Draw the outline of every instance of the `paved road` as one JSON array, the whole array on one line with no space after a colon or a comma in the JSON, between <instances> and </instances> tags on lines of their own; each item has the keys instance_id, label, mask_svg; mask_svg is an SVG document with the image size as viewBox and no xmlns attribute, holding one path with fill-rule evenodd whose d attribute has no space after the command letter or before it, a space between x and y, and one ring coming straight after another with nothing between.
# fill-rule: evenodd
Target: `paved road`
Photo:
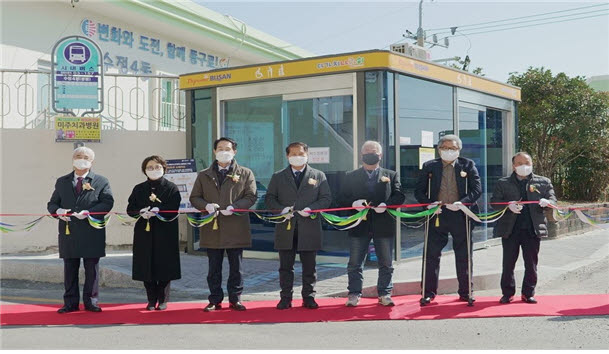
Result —
<instances>
[{"instance_id":1,"label":"paved road","mask_svg":"<svg viewBox=\"0 0 609 354\"><path fill-rule=\"evenodd\" d=\"M82 349L334 349L573 349L609 349L609 316L587 317L548 317L445 320L379 321L342 322L338 323L202 325L149 325L141 326L125 325L103 326L43 326L5 327L1 330L2 340L2 349L74 349L74 342ZM609 256L603 260L540 284L539 292L544 294L585 293L609 293ZM2 303L22 302L39 302L36 298L47 297L46 302L61 297L61 285L21 281L2 281ZM108 301L127 302L140 301L142 293L136 289L120 289L120 296L113 291L106 291ZM175 301L187 301L190 295L174 293ZM496 295L496 290L489 291L488 295ZM486 294L480 291L479 296Z\"/></svg>"}]
</instances>

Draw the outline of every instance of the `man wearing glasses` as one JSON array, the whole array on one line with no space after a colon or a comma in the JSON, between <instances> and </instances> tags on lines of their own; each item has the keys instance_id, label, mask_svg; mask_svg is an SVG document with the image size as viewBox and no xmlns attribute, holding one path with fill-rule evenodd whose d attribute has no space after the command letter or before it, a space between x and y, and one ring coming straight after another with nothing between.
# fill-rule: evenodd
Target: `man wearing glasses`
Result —
<instances>
[{"instance_id":1,"label":"man wearing glasses","mask_svg":"<svg viewBox=\"0 0 609 354\"><path fill-rule=\"evenodd\" d=\"M468 262L471 256L471 236L469 248L467 244L467 229L465 214L459 209L465 205L471 208L481 195L481 184L478 172L473 161L459 156L462 146L460 138L455 135L446 135L439 139L438 145L439 158L426 162L422 167L415 191L415 196L419 203L431 204L427 208L441 206L440 213L433 216L429 221L429 231L425 259L426 267L424 283L425 283L424 295L421 300L421 305L429 304L437 294L441 252L448 242L448 233L452 234L453 248L456 260L456 269L459 286L458 290L459 300L473 303L473 297L469 297L471 284L469 283Z\"/></svg>"}]
</instances>

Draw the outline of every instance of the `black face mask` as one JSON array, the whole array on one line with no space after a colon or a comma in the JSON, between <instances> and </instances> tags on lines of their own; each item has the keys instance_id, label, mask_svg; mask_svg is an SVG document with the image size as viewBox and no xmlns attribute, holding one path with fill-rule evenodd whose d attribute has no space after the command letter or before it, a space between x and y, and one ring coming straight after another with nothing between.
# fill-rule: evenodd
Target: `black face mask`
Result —
<instances>
[{"instance_id":1,"label":"black face mask","mask_svg":"<svg viewBox=\"0 0 609 354\"><path fill-rule=\"evenodd\" d=\"M370 153L366 154L363 154L362 159L363 162L368 165L373 165L377 164L380 160L380 156L375 153Z\"/></svg>"}]
</instances>

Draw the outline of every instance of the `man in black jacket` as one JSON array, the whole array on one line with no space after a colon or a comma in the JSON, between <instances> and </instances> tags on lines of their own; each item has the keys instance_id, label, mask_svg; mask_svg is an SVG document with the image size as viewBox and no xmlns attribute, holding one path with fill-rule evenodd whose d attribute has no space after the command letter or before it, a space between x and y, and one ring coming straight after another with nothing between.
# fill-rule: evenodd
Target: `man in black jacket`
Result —
<instances>
[{"instance_id":1,"label":"man in black jacket","mask_svg":"<svg viewBox=\"0 0 609 354\"><path fill-rule=\"evenodd\" d=\"M532 174L533 166L531 156L524 152L519 152L512 158L513 172L510 176L503 177L497 183L490 203L508 203L509 210L498 221L494 231L495 235L502 237L503 256L502 275L501 279L502 297L499 303L506 304L511 302L515 293L514 267L518 258L520 248L522 248L525 271L521 292L521 300L528 303L538 303L534 297L537 275L538 256L540 245L540 238L547 235L547 221L543 210L551 204L556 204L556 198L551 182L548 178ZM520 203L523 201L534 201L536 204ZM495 208L503 208L505 205L496 205Z\"/></svg>"},{"instance_id":2,"label":"man in black jacket","mask_svg":"<svg viewBox=\"0 0 609 354\"><path fill-rule=\"evenodd\" d=\"M397 173L380 167L380 161L382 157L382 147L377 141L366 141L363 145L361 151L362 155L363 167L348 173L344 180L339 198L339 203L344 206L353 206L360 212L367 205L376 207L368 212L366 220L361 222L358 226L349 230L350 242L350 257L348 265L348 299L346 306L357 306L361 297L363 282L363 264L366 258L370 241L373 240L378 262L379 273L377 287L379 303L384 306L393 306L394 304L391 298L393 268L392 263L395 244L395 236L396 226L395 221L386 211L386 205L401 205L405 199Z\"/></svg>"},{"instance_id":3,"label":"man in black jacket","mask_svg":"<svg viewBox=\"0 0 609 354\"><path fill-rule=\"evenodd\" d=\"M103 176L95 174L90 169L95 156L93 150L87 147L79 147L73 151L73 167L74 171L57 179L55 189L46 207L50 214L57 214L56 218L60 218L58 232L59 255L64 261L64 306L58 310L60 314L79 310L79 284L78 275L82 257L86 274L83 290L83 301L86 311L101 312L101 308L97 306L98 300L99 258L105 256L105 245L106 233L105 228L97 229L91 226L87 218L90 213L103 213L91 215L96 219L103 220L105 214L112 209L114 201L108 180Z\"/></svg>"},{"instance_id":4,"label":"man in black jacket","mask_svg":"<svg viewBox=\"0 0 609 354\"><path fill-rule=\"evenodd\" d=\"M456 269L459 286L458 293L461 301L474 302L473 298L469 298L470 284L468 270L468 261L471 261L471 237L469 248L467 244L467 237L466 218L461 208L467 205L473 205L476 211L475 204L481 194L481 184L478 172L473 161L459 156L462 145L460 138L455 135L444 135L438 143L439 158L424 163L416 185L415 196L419 203L430 204L428 208L441 205L441 214L434 215L430 220L426 258L425 285L424 294L421 300L422 305L430 303L435 297L437 292L441 252L448 241L448 233L452 234L453 248L456 260Z\"/></svg>"}]
</instances>

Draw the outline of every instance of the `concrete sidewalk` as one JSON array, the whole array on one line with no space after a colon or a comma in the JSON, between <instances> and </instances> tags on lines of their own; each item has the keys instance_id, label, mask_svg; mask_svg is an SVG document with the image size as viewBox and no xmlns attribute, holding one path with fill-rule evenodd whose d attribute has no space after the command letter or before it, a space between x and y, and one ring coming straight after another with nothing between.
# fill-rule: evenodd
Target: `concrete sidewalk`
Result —
<instances>
[{"instance_id":1,"label":"concrete sidewalk","mask_svg":"<svg viewBox=\"0 0 609 354\"><path fill-rule=\"evenodd\" d=\"M609 232L605 230L597 230L583 234L554 239L543 239L541 246L538 271L540 283L554 279L572 270L609 258ZM4 255L0 257L1 279L12 279L59 283L63 283L63 263L56 253L49 255ZM243 259L244 279L244 300L267 300L279 298L278 260ZM207 257L181 254L182 279L172 282L172 291L181 293L195 301L206 300L209 293L206 284L207 266ZM500 240L493 240L486 248L475 249L473 261L474 290L498 289L501 273L502 249ZM132 257L130 252L110 252L107 257L100 259L100 286L112 288L143 288L142 283L131 280ZM316 287L318 297L346 296L347 279L346 264L317 264L318 281ZM415 294L420 292L421 257L401 261L394 264L394 295ZM455 293L457 289L454 254L450 251L443 254L441 261L439 293ZM376 296L377 268L373 265L364 270L364 296ZM301 266L298 262L295 266L295 298L300 297L301 285ZM522 282L523 264L520 259L516 266L517 287ZM223 285L228 277L228 263L225 258L224 266ZM85 277L81 269L81 283ZM103 287L101 293L103 299Z\"/></svg>"}]
</instances>

